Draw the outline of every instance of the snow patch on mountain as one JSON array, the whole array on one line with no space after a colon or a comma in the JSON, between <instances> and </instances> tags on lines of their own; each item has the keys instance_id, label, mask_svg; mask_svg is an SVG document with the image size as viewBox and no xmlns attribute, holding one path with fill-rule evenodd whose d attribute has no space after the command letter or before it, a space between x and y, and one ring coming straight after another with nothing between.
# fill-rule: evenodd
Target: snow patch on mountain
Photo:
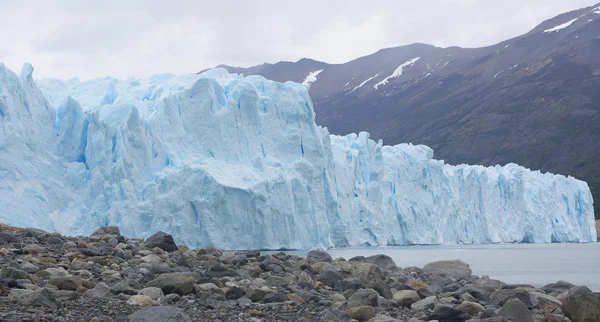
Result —
<instances>
[{"instance_id":1,"label":"snow patch on mountain","mask_svg":"<svg viewBox=\"0 0 600 322\"><path fill-rule=\"evenodd\" d=\"M543 31L545 33L549 33L557 31L559 31L568 27L580 18L580 17L574 19L560 25L558 25L554 27Z\"/></svg>"},{"instance_id":2,"label":"snow patch on mountain","mask_svg":"<svg viewBox=\"0 0 600 322\"><path fill-rule=\"evenodd\" d=\"M405 62L396 68L392 74L373 86L375 88L373 89L378 89L379 86L387 84L389 80L390 79L401 76L403 73L404 68L410 66L414 65L420 58L421 57L416 57L414 58L409 60Z\"/></svg>"},{"instance_id":3,"label":"snow patch on mountain","mask_svg":"<svg viewBox=\"0 0 600 322\"><path fill-rule=\"evenodd\" d=\"M320 69L322 70L313 71L308 74L302 83L302 84L307 85L309 85L313 83L317 80L317 76L325 69Z\"/></svg>"},{"instance_id":4,"label":"snow patch on mountain","mask_svg":"<svg viewBox=\"0 0 600 322\"><path fill-rule=\"evenodd\" d=\"M367 79L361 83L357 86L353 88L350 92L351 93L365 85L365 84L369 82L373 79L379 76L380 74L381 73L377 73L377 74Z\"/></svg>"}]
</instances>

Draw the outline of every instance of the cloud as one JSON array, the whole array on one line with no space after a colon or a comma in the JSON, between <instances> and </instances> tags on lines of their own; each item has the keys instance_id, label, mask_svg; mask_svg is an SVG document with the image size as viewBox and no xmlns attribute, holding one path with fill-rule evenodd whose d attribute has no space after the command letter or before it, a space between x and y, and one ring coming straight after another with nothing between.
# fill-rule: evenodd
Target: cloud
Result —
<instances>
[{"instance_id":1,"label":"cloud","mask_svg":"<svg viewBox=\"0 0 600 322\"><path fill-rule=\"evenodd\" d=\"M467 47L485 46L525 33L543 21L563 12L593 5L595 0L515 0L493 1L484 0L392 1L333 0L329 1L306 0L302 3L276 0L211 2L205 1L60 1L56 3L26 0L0 4L0 60L17 71L26 60L36 67L36 77L51 77L66 78L78 76L82 79L110 75L118 77L136 76L143 77L162 72L186 73L212 67L221 63L244 66L282 60L294 61L306 57L333 63L341 63L376 51L381 48L419 42L443 46L457 45Z\"/></svg>"}]
</instances>

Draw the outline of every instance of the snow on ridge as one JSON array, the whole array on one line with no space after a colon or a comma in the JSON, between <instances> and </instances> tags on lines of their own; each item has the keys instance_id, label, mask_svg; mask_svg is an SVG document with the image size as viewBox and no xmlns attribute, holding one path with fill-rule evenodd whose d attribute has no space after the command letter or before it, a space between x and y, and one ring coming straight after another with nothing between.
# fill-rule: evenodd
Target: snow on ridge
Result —
<instances>
[{"instance_id":1,"label":"snow on ridge","mask_svg":"<svg viewBox=\"0 0 600 322\"><path fill-rule=\"evenodd\" d=\"M325 69L320 69L322 70L312 71L306 76L306 77L302 83L302 84L311 86L309 85L313 83L317 80L317 76Z\"/></svg>"},{"instance_id":2,"label":"snow on ridge","mask_svg":"<svg viewBox=\"0 0 600 322\"><path fill-rule=\"evenodd\" d=\"M373 86L377 90L379 86L384 85L388 83L389 79L397 77L402 75L403 73L403 68L409 66L411 66L417 62L421 57L416 57L412 59L407 61L402 64L389 76L385 78L385 79Z\"/></svg>"},{"instance_id":3,"label":"snow on ridge","mask_svg":"<svg viewBox=\"0 0 600 322\"><path fill-rule=\"evenodd\" d=\"M559 31L568 27L573 23L581 17L578 17L565 23L554 27L543 31L545 32L543 33L549 33L557 31Z\"/></svg>"},{"instance_id":4,"label":"snow on ridge","mask_svg":"<svg viewBox=\"0 0 600 322\"><path fill-rule=\"evenodd\" d=\"M377 73L377 74L367 79L361 83L361 84L351 90L353 91L349 92L351 93L357 89L361 87L373 79L380 75L380 73Z\"/></svg>"}]
</instances>

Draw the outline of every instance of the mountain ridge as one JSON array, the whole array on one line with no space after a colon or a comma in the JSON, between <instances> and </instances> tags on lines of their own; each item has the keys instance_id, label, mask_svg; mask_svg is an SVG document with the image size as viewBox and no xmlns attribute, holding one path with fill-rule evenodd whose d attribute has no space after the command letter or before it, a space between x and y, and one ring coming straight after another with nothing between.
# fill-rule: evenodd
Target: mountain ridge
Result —
<instances>
[{"instance_id":1,"label":"mountain ridge","mask_svg":"<svg viewBox=\"0 0 600 322\"><path fill-rule=\"evenodd\" d=\"M247 68L221 66L229 71L246 75L255 74L280 82L292 81L301 83L309 73L323 69L309 88L315 107L317 124L328 127L332 133L339 134L368 131L373 139L383 139L386 144L409 142L431 146L436 152L436 157L454 164L466 163L487 165L517 163L533 169L571 175L588 182L596 200L600 200L600 92L600 19L600 3L592 6L563 13L542 22L528 32L493 45L478 48L442 47L419 43L381 49L374 53L340 64L329 64L310 59L301 59L294 63L259 65ZM393 76L401 66L418 57L417 61L402 68L398 76ZM600 202L596 202L596 217L600 217Z\"/></svg>"}]
</instances>

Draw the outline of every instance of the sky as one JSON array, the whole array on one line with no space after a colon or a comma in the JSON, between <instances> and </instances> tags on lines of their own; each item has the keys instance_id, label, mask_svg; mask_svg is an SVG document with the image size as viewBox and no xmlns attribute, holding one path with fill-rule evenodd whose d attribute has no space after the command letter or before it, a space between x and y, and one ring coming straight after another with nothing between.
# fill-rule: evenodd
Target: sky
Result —
<instances>
[{"instance_id":1,"label":"sky","mask_svg":"<svg viewBox=\"0 0 600 322\"><path fill-rule=\"evenodd\" d=\"M278 0L230 1L136 1L132 0L114 1L18 1L0 0L0 61L17 73L24 62L31 62L35 69L34 78L72 78L86 79L107 76L125 78L130 76L143 77L165 72L180 74L195 72L221 64L246 67L266 62L293 61L306 57L331 63L341 63L375 52L380 49L418 42L444 47L450 46L475 47L490 45L527 32L543 21L561 13L596 4L599 0L392 0L388 1L340 0L319 0L291 1Z\"/></svg>"}]
</instances>

